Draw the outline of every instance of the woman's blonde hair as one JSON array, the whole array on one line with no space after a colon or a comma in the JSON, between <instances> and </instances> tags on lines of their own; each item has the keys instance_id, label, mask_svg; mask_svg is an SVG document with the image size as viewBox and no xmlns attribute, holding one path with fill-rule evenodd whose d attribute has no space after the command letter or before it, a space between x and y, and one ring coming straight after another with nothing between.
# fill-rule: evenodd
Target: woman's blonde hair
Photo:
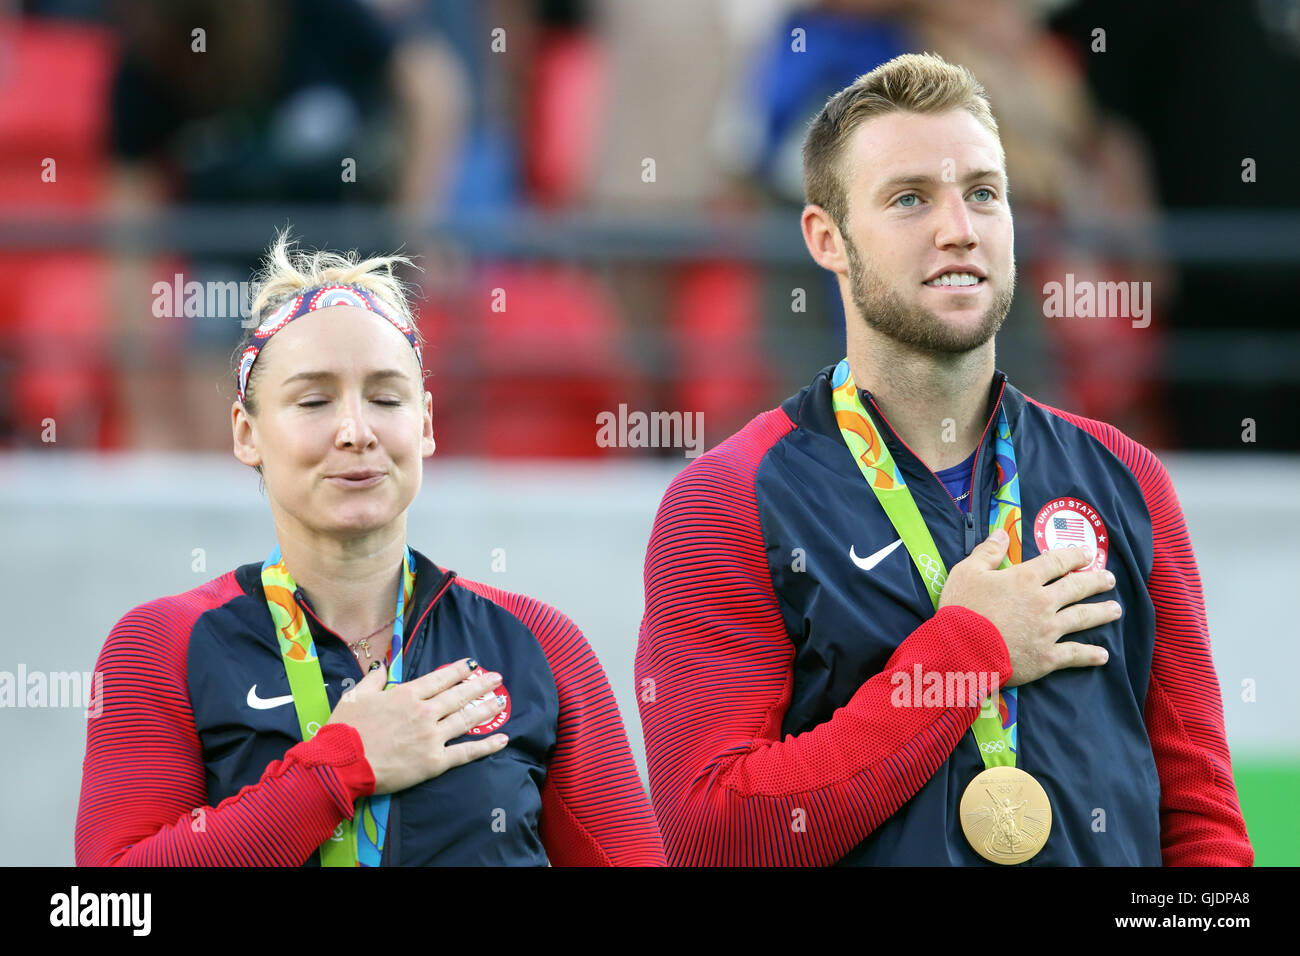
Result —
<instances>
[{"instance_id":1,"label":"woman's blonde hair","mask_svg":"<svg viewBox=\"0 0 1300 956\"><path fill-rule=\"evenodd\" d=\"M326 250L305 251L294 248L296 243L288 227L278 231L253 278L251 289L251 314L254 318L233 355L233 374L237 375L241 357L261 321L303 290L334 283L354 286L375 296L398 317L412 327L421 346L425 343L412 316L411 303L412 289L393 272L396 265L415 266L411 259L401 255L377 256L361 259L355 249L344 254ZM252 393L259 366L254 364L245 387L244 407L251 414L257 414Z\"/></svg>"}]
</instances>

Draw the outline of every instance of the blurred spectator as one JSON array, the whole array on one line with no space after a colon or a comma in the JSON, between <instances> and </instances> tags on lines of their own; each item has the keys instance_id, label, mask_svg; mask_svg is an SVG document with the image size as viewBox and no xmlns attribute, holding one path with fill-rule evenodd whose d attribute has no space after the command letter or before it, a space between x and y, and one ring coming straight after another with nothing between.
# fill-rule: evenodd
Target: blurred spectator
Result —
<instances>
[{"instance_id":1,"label":"blurred spectator","mask_svg":"<svg viewBox=\"0 0 1300 956\"><path fill-rule=\"evenodd\" d=\"M1172 275L1146 236L1156 214L1156 202L1145 145L1132 129L1096 107L1076 58L1064 42L1046 29L1043 17L1057 0L968 0L962 4L928 3L918 7L913 26L919 46L968 67L986 88L997 117L1006 154L1012 204L1018 212L1034 214L1050 239L1022 259L1019 297L1022 326L1008 325L1009 337L1043 334L1046 362L1027 363L1026 389L1079 415L1108 421L1139 441L1157 448L1173 444L1161 371L1168 330L1166 307ZM1150 283L1149 326L1134 328L1132 315L1064 318L1044 316L1044 286L1051 281L1065 285L1069 273L1078 282ZM1126 247L1085 245L1065 239L1075 227L1113 228L1132 237ZM1029 379L1035 369L1045 376L1036 382Z\"/></svg>"},{"instance_id":2,"label":"blurred spectator","mask_svg":"<svg viewBox=\"0 0 1300 956\"><path fill-rule=\"evenodd\" d=\"M1006 152L1012 204L1018 212L1034 214L1056 231L1068 225L1123 225L1139 231L1154 207L1141 146L1123 127L1096 112L1068 49L1045 29L1041 17L1047 5L1026 0L969 0L960 4L931 0L824 0L785 16L746 74L752 120L732 124L732 156L750 158L750 172L778 201L803 204L801 149L807 123L829 96L879 64L905 52L930 49L970 69L988 91ZM1133 329L1129 319L1044 319L1041 308L1043 284L1073 272L1077 280L1107 281L1150 280L1158 301L1168 283L1165 270L1144 247L1129 256L1108 256L1058 243L1021 257L1020 292L1000 343L1025 370L1021 387L1078 413L1114 422L1138 439L1164 445L1167 434L1157 380L1163 324L1158 319L1147 329ZM1026 360L1041 335L1048 362ZM826 318L833 326L843 326L838 308ZM1051 376L1034 380L1034 369L1051 369Z\"/></svg>"},{"instance_id":3,"label":"blurred spectator","mask_svg":"<svg viewBox=\"0 0 1300 956\"><path fill-rule=\"evenodd\" d=\"M1300 339L1300 314L1294 295L1294 221L1300 213L1300 177L1294 175L1300 150L1300 125L1294 121L1294 105L1300 98L1300 5L1294 0L1254 0L1239 3L1187 0L1171 12L1158 5L1118 0L1091 0L1066 6L1052 21L1072 42L1094 95L1107 111L1142 131L1150 145L1155 190L1163 206L1182 213L1259 215L1249 226L1225 223L1200 235L1201 248L1180 265L1176 298L1170 303L1171 358L1159 374L1167 380L1172 408L1178 409L1178 444L1191 449L1242 448L1243 419L1257 422L1257 448L1300 450ZM1245 227L1273 237L1279 255L1244 255L1236 233ZM1104 29L1105 50L1095 49L1098 28ZM1242 167L1247 159L1253 160L1252 176Z\"/></svg>"},{"instance_id":4,"label":"blurred spectator","mask_svg":"<svg viewBox=\"0 0 1300 956\"><path fill-rule=\"evenodd\" d=\"M741 73L737 96L729 109L738 116L723 118L723 146L735 167L761 182L776 199L803 206L802 147L808 124L829 97L881 63L915 49L908 19L920 0L822 0L812 3L788 4L784 17L774 22Z\"/></svg>"},{"instance_id":5,"label":"blurred spectator","mask_svg":"<svg viewBox=\"0 0 1300 956\"><path fill-rule=\"evenodd\" d=\"M91 248L6 252L4 266L23 286L0 310L6 333L0 369L13 384L0 401L0 436L58 409L63 444L221 450L228 446L229 354L240 334L238 316L154 317L155 282L246 282L254 257L294 204L383 206L405 221L426 296L421 313L443 453L582 454L582 430L564 425L627 401L631 407L706 412L706 444L804 380L777 378L826 354L843 334L838 294L819 293L811 266L772 269L721 255L632 263L583 244L524 261L470 261L466 230L509 249L515 224L552 211L664 219L668 226L749 216L761 203L802 204L801 146L807 122L829 95L895 54L928 48L970 68L987 88L1001 127L1018 221L1021 286L998 351L1031 395L1116 424L1146 444L1212 443L1243 417L1277 415L1266 433L1296 438L1295 385L1250 381L1256 368L1220 348L1244 321L1266 334L1294 324L1278 265L1234 262L1169 270L1144 235L1161 199L1176 206L1299 206L1294 177L1281 176L1297 132L1258 89L1300 87L1300 44L1279 0L1258 0L1231 14L1211 0L1195 0L1196 16L1171 18L1120 0L659 0L114 0L26 0L17 9L58 21L26 19L0 36L7 99L0 103L0 161L7 208L108 209L144 221L165 203L200 212L259 204L250 234L196 235L197 242L249 253L160 256L119 244L111 272ZM1077 280L1150 282L1157 302L1150 327L1133 329L1127 319L1045 318L1042 286L1070 274ZM1101 248L1067 236L1086 226L1121 226L1133 238ZM114 332L128 435L116 433L108 332ZM1163 371L1174 372L1181 436L1164 423ZM520 404L530 408L530 442L500 443ZM29 171L51 154L59 158L58 187L42 185ZM1261 181L1243 186L1238 165L1245 155L1260 159ZM1109 25L1109 51L1089 50L1093 21ZM808 287L808 314L791 314L791 287ZM69 24L90 15L112 22L116 33ZM358 239L346 232L303 239L344 247ZM1178 280L1185 292L1172 317L1166 304ZM505 317L495 305L498 290L512 303ZM355 182L343 175L343 159L356 161ZM1048 15L1073 45L1045 29ZM52 327L78 331L54 343ZM1212 137L1194 116L1213 116Z\"/></svg>"},{"instance_id":6,"label":"blurred spectator","mask_svg":"<svg viewBox=\"0 0 1300 956\"><path fill-rule=\"evenodd\" d=\"M423 223L443 197L464 116L466 92L459 62L447 46L427 32L398 35L374 11L353 0L119 0L113 8L124 48L112 96L113 206L122 215L139 220L164 202L193 204L386 202L403 220ZM160 261L123 248L119 257L117 302L124 389L132 447L217 450L229 445L227 367L241 330L238 316L154 318L152 286L181 274L186 282L247 282L254 257ZM273 221L246 239L249 250L265 246Z\"/></svg>"},{"instance_id":7,"label":"blurred spectator","mask_svg":"<svg viewBox=\"0 0 1300 956\"><path fill-rule=\"evenodd\" d=\"M445 184L438 211L447 218L513 209L523 203L522 140L536 39L546 13L536 8L557 6L512 0L363 0L398 36L413 34L439 37L454 53L463 77L461 89L463 119L458 136L446 144L449 154ZM558 15L565 18L570 13L562 9Z\"/></svg>"},{"instance_id":8,"label":"blurred spectator","mask_svg":"<svg viewBox=\"0 0 1300 956\"><path fill-rule=\"evenodd\" d=\"M751 205L750 198L716 146L713 129L748 45L788 4L766 0L702 3L697 0L661 0L652 4L606 0L593 5L593 19L603 50L608 88L585 196L593 209L611 216L630 214L648 217L701 216L714 221ZM637 355L651 378L650 404L656 409L703 413L706 446L726 436L747 421L762 404L778 396L765 348L762 302L763 270L744 261L713 257L668 268L660 263L622 266L612 278L640 347Z\"/></svg>"}]
</instances>

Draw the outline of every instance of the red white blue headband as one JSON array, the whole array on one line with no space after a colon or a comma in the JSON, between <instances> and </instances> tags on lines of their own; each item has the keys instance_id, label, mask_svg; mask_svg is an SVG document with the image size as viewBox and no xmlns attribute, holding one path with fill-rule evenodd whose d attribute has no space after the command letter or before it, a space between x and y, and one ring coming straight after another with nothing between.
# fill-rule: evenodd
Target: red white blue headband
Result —
<instances>
[{"instance_id":1,"label":"red white blue headband","mask_svg":"<svg viewBox=\"0 0 1300 956\"><path fill-rule=\"evenodd\" d=\"M418 364L422 367L422 353L414 328L402 318L400 313L381 299L366 290L348 284L330 284L304 290L284 303L256 329L248 346L242 353L237 373L237 392L239 401L244 403L246 385L256 358L269 339L293 320L312 311L337 305L349 305L369 310L387 319L406 337L415 351Z\"/></svg>"}]
</instances>

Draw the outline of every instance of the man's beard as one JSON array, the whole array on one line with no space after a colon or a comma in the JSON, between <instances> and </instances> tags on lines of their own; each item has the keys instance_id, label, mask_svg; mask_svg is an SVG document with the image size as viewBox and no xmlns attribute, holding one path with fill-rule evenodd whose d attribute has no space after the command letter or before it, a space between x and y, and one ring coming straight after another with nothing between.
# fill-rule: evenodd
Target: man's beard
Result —
<instances>
[{"instance_id":1,"label":"man's beard","mask_svg":"<svg viewBox=\"0 0 1300 956\"><path fill-rule=\"evenodd\" d=\"M999 330L1005 319L1013 298L1016 272L1013 258L1006 283L995 292L994 300L973 329L965 330L946 323L932 310L917 304L908 304L891 288L877 270L864 267L855 245L845 236L849 267L849 275L852 298L859 314L866 323L897 342L928 353L959 354L968 352L985 344Z\"/></svg>"}]
</instances>

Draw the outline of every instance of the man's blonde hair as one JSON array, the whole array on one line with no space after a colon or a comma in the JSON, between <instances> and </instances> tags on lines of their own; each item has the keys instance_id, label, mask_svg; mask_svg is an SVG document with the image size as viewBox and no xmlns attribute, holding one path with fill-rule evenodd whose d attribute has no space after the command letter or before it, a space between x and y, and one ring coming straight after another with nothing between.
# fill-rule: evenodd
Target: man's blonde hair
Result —
<instances>
[{"instance_id":1,"label":"man's blonde hair","mask_svg":"<svg viewBox=\"0 0 1300 956\"><path fill-rule=\"evenodd\" d=\"M843 155L850 136L865 120L895 112L934 114L958 108L967 109L996 139L1003 167L1006 161L997 126L984 88L967 68L952 64L935 54L903 54L873 69L830 98L812 122L803 146L804 183L806 202L823 207L842 231L847 227L848 204Z\"/></svg>"}]
</instances>

